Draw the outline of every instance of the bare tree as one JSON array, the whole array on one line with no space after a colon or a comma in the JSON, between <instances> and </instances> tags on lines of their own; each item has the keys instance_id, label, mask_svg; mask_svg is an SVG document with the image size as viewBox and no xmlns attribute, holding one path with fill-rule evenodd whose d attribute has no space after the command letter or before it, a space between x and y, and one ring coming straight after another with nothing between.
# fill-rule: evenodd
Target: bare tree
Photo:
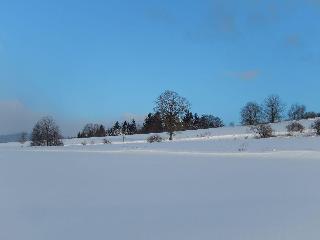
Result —
<instances>
[{"instance_id":1,"label":"bare tree","mask_svg":"<svg viewBox=\"0 0 320 240\"><path fill-rule=\"evenodd\" d=\"M261 123L262 117L262 109L260 105L255 102L248 102L242 109L240 115L241 113L241 124L244 125L256 125L260 123Z\"/></svg>"},{"instance_id":2,"label":"bare tree","mask_svg":"<svg viewBox=\"0 0 320 240\"><path fill-rule=\"evenodd\" d=\"M268 123L274 123L279 121L282 119L285 106L278 95L271 95L265 99L264 103L263 110L265 117L265 121Z\"/></svg>"},{"instance_id":3,"label":"bare tree","mask_svg":"<svg viewBox=\"0 0 320 240\"><path fill-rule=\"evenodd\" d=\"M32 141L31 145L34 146L58 146L63 145L61 138L62 138L60 132L59 128L55 122L52 117L44 117L36 123L33 129L32 136Z\"/></svg>"},{"instance_id":4,"label":"bare tree","mask_svg":"<svg viewBox=\"0 0 320 240\"><path fill-rule=\"evenodd\" d=\"M176 92L167 90L158 97L155 103L156 103L154 110L157 112L159 112L164 125L165 130L170 134L170 138L168 139L172 140L173 138L174 131L178 130L181 123L182 118L185 113L186 112L190 110L190 105L186 98L179 96Z\"/></svg>"},{"instance_id":5,"label":"bare tree","mask_svg":"<svg viewBox=\"0 0 320 240\"><path fill-rule=\"evenodd\" d=\"M304 105L294 104L290 107L290 109L288 113L289 120L300 120L304 118L306 110L306 107Z\"/></svg>"}]
</instances>

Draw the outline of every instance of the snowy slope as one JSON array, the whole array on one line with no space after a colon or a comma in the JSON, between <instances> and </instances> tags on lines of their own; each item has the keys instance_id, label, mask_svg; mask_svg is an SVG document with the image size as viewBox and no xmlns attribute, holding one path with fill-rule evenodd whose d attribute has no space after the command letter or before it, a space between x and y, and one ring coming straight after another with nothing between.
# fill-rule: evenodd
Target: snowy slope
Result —
<instances>
[{"instance_id":1,"label":"snowy slope","mask_svg":"<svg viewBox=\"0 0 320 240\"><path fill-rule=\"evenodd\" d=\"M283 122L271 125L278 137L266 139L256 139L249 127L244 127L240 126L234 127L228 127L191 131L177 132L173 142L168 141L168 134L164 133L158 134L167 140L158 144L149 144L146 140L149 135L144 134L129 136L125 136L124 143L122 136L100 138L78 139L67 139L63 140L65 145L62 149L72 151L123 151L132 150L143 151L198 152L257 152L280 151L296 151L300 150L309 151L320 151L320 138L316 136L311 130L311 126L314 122L314 120L305 120L299 121L304 125L306 129L304 133L293 136L287 136L286 126L291 122ZM9 143L7 144L0 144L0 148L21 148L21 143ZM112 144L103 144L105 139L111 140ZM22 146L28 148L31 142L28 142ZM58 152L62 148L57 148ZM82 143L87 144L84 147ZM51 151L55 149L50 147Z\"/></svg>"},{"instance_id":2,"label":"snowy slope","mask_svg":"<svg viewBox=\"0 0 320 240\"><path fill-rule=\"evenodd\" d=\"M72 240L102 239L123 240L131 239L146 240L210 240L214 239L229 240L299 240L303 239L316 240L320 239L320 194L318 190L320 179L320 138L309 133L287 138L285 130L286 122L275 125L279 137L267 139L255 139L246 127L225 128L182 132L176 135L176 141L151 144L145 142L147 135L129 136L123 144L121 137L110 138L113 144L102 144L103 138L86 139L88 145L83 146L80 139L64 140L65 147L28 147L28 142L23 146L17 143L0 144L0 239L13 240ZM305 126L310 125L313 121L304 121Z\"/></svg>"}]
</instances>

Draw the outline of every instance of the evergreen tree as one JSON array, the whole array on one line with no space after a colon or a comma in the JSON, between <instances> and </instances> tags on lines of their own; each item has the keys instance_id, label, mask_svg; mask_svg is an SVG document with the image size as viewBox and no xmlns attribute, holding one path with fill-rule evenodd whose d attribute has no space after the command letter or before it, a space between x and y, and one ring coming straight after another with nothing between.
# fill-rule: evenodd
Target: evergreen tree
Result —
<instances>
[{"instance_id":1,"label":"evergreen tree","mask_svg":"<svg viewBox=\"0 0 320 240\"><path fill-rule=\"evenodd\" d=\"M112 128L110 132L110 135L113 136L117 136L121 135L121 127L119 122L117 121Z\"/></svg>"},{"instance_id":2,"label":"evergreen tree","mask_svg":"<svg viewBox=\"0 0 320 240\"><path fill-rule=\"evenodd\" d=\"M128 135L129 131L128 125L127 121L124 121L122 125L121 131L123 133L121 134Z\"/></svg>"},{"instance_id":3,"label":"evergreen tree","mask_svg":"<svg viewBox=\"0 0 320 240\"><path fill-rule=\"evenodd\" d=\"M137 128L136 123L134 119L132 119L132 120L128 127L129 129L129 134L132 135L136 134L137 132Z\"/></svg>"},{"instance_id":4,"label":"evergreen tree","mask_svg":"<svg viewBox=\"0 0 320 240\"><path fill-rule=\"evenodd\" d=\"M157 112L153 114L151 113L149 113L144 122L142 130L142 133L159 133L164 131L163 124L161 117L159 112Z\"/></svg>"},{"instance_id":5,"label":"evergreen tree","mask_svg":"<svg viewBox=\"0 0 320 240\"><path fill-rule=\"evenodd\" d=\"M194 118L193 125L193 129L196 130L200 128L200 119L197 113L195 113Z\"/></svg>"},{"instance_id":6,"label":"evergreen tree","mask_svg":"<svg viewBox=\"0 0 320 240\"><path fill-rule=\"evenodd\" d=\"M106 131L104 126L102 125L101 124L97 133L97 137L104 137L106 135Z\"/></svg>"},{"instance_id":7,"label":"evergreen tree","mask_svg":"<svg viewBox=\"0 0 320 240\"><path fill-rule=\"evenodd\" d=\"M86 124L82 131L78 133L78 138L82 138L99 137L104 137L106 135L106 131L104 126L103 125L88 123L90 124Z\"/></svg>"},{"instance_id":8,"label":"evergreen tree","mask_svg":"<svg viewBox=\"0 0 320 240\"><path fill-rule=\"evenodd\" d=\"M190 130L194 129L194 118L192 112L189 111L188 110L182 120L182 130Z\"/></svg>"}]
</instances>

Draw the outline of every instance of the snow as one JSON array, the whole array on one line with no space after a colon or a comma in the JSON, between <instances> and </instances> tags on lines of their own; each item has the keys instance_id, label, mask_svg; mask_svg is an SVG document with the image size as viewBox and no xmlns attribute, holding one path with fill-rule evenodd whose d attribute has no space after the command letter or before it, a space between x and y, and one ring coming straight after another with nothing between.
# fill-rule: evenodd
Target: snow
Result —
<instances>
[{"instance_id":1,"label":"snow","mask_svg":"<svg viewBox=\"0 0 320 240\"><path fill-rule=\"evenodd\" d=\"M176 135L176 141L151 144L145 143L146 135L129 136L123 144L121 137L110 138L113 144L101 144L104 138L86 139L88 145L83 146L80 139L63 140L66 146L49 148L43 147L30 147L16 143L0 144L0 239L13 240L72 240L103 239L176 240L217 239L258 240L277 239L281 240L320 239L320 192L318 191L320 179L320 137L310 136L311 132L293 137L285 137L285 122L273 126L281 136L268 139L254 139L247 128L241 127L214 129L182 132ZM312 121L304 121L305 126Z\"/></svg>"}]
</instances>

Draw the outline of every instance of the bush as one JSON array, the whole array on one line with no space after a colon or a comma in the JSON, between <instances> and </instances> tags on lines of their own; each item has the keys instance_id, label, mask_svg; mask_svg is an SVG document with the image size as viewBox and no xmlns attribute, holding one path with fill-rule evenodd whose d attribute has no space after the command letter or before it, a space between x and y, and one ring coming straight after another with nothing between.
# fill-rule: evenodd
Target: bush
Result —
<instances>
[{"instance_id":1,"label":"bush","mask_svg":"<svg viewBox=\"0 0 320 240\"><path fill-rule=\"evenodd\" d=\"M111 144L111 141L107 139L104 139L103 142L105 144Z\"/></svg>"},{"instance_id":2,"label":"bush","mask_svg":"<svg viewBox=\"0 0 320 240\"><path fill-rule=\"evenodd\" d=\"M84 141L80 143L84 146L88 145L87 144L87 143L88 142Z\"/></svg>"},{"instance_id":3,"label":"bush","mask_svg":"<svg viewBox=\"0 0 320 240\"><path fill-rule=\"evenodd\" d=\"M163 141L162 137L158 135L151 135L153 136L149 136L147 139L147 141L148 143L161 142Z\"/></svg>"},{"instance_id":4,"label":"bush","mask_svg":"<svg viewBox=\"0 0 320 240\"><path fill-rule=\"evenodd\" d=\"M312 127L316 132L317 135L320 135L320 119L316 120L312 126Z\"/></svg>"},{"instance_id":5,"label":"bush","mask_svg":"<svg viewBox=\"0 0 320 240\"><path fill-rule=\"evenodd\" d=\"M251 128L251 132L252 131L257 135L258 135L259 138L268 138L273 137L273 130L271 126L272 125L266 124L261 124L254 126Z\"/></svg>"},{"instance_id":6,"label":"bush","mask_svg":"<svg viewBox=\"0 0 320 240\"><path fill-rule=\"evenodd\" d=\"M301 123L297 122L293 122L290 124L286 126L288 127L286 127L288 132L298 132L302 133L305 129L303 125Z\"/></svg>"}]
</instances>

